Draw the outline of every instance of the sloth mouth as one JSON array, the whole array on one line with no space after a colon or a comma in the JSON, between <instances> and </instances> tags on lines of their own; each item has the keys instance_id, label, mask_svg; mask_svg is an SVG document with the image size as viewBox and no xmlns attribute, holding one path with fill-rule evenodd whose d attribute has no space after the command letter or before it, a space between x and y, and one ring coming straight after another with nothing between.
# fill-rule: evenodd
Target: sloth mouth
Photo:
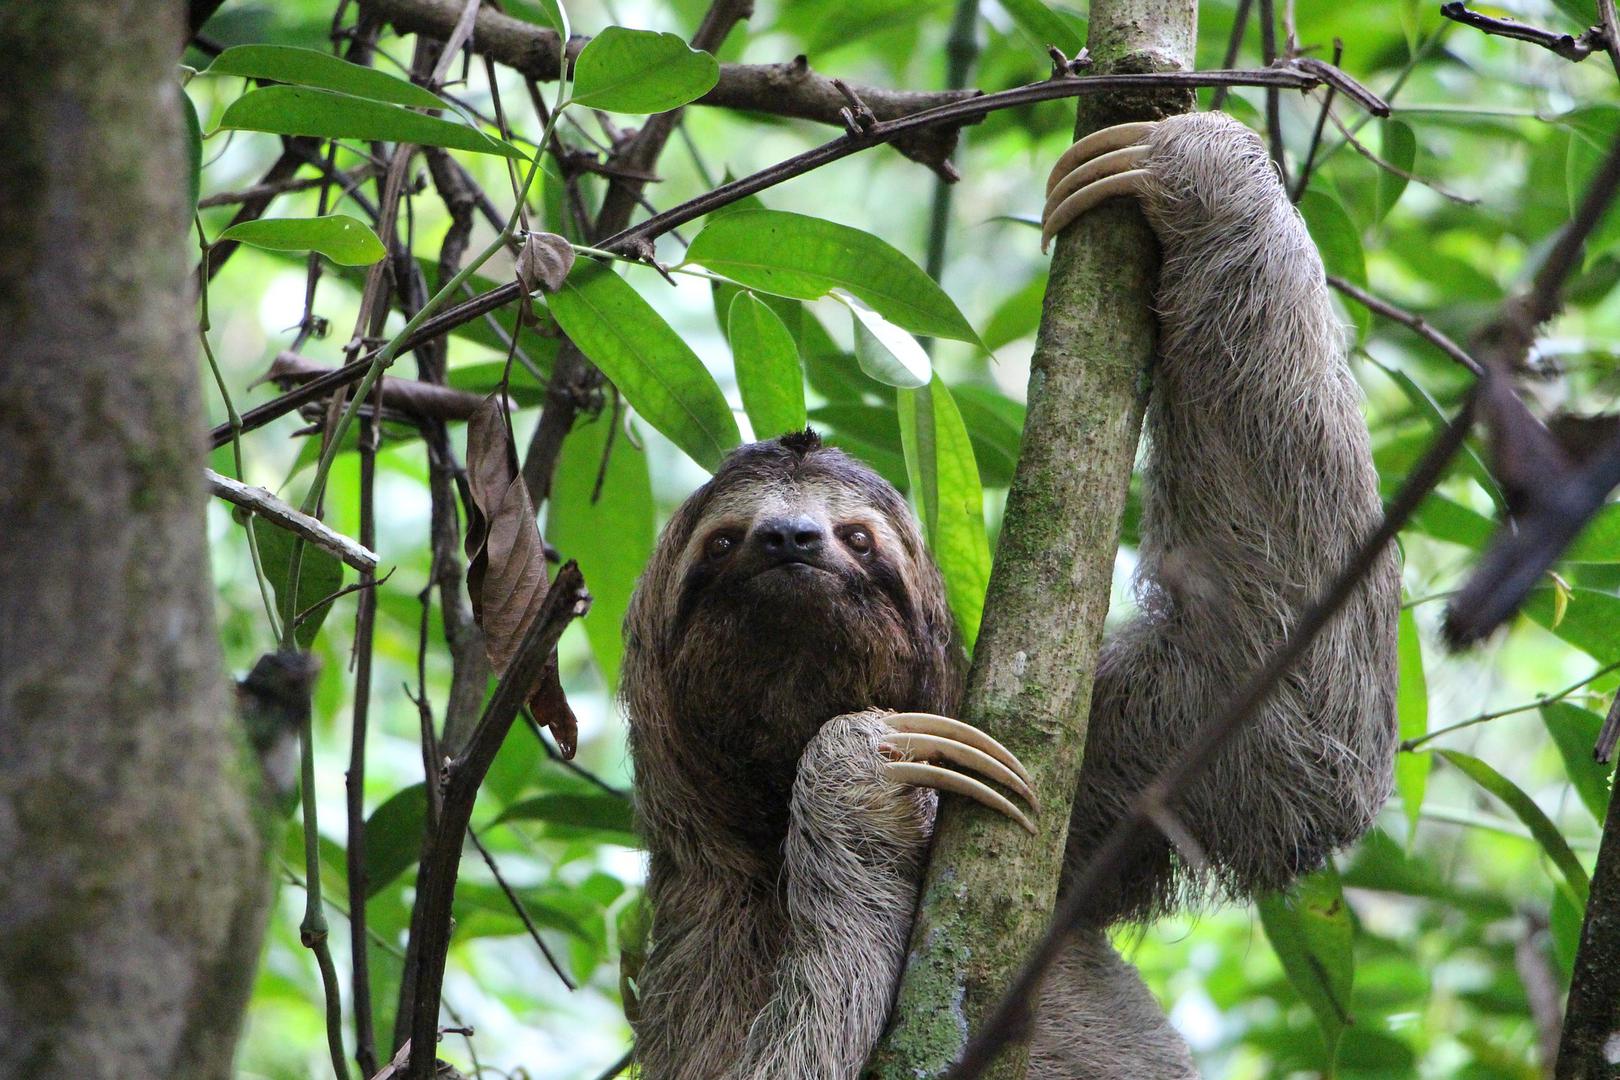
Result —
<instances>
[{"instance_id":1,"label":"sloth mouth","mask_svg":"<svg viewBox=\"0 0 1620 1080\"><path fill-rule=\"evenodd\" d=\"M752 577L756 579L775 574L784 574L796 577L817 574L836 576L833 571L814 562L797 558L786 558L758 570Z\"/></svg>"}]
</instances>

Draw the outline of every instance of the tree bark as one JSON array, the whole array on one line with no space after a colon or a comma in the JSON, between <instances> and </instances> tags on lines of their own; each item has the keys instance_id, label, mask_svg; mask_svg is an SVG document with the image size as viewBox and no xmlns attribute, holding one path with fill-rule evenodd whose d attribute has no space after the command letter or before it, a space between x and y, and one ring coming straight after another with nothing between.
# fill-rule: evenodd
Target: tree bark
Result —
<instances>
[{"instance_id":1,"label":"tree bark","mask_svg":"<svg viewBox=\"0 0 1620 1080\"><path fill-rule=\"evenodd\" d=\"M1156 327L1150 312L1158 246L1136 206L1117 199L1086 216L1057 241L1030 378L1023 451L1012 483L962 718L1002 739L1032 770L1041 802L1040 835L1031 837L971 804L949 799L942 806L907 966L889 1033L872 1059L869 1076L893 1079L940 1075L952 1064L993 1007L1049 918L1055 901L1070 808L1078 782L1092 683L1108 602L1120 521L1139 437ZM1097 75L1187 69L1193 56L1197 12L1193 0L1096 0L1090 12L1089 49ZM1193 104L1186 91L1169 90L1080 98L1076 137L1113 124L1183 112ZM1028 1048L1003 1054L991 1076L1023 1077Z\"/></svg>"},{"instance_id":2,"label":"tree bark","mask_svg":"<svg viewBox=\"0 0 1620 1080\"><path fill-rule=\"evenodd\" d=\"M1610 799L1577 952L1555 1071L1556 1080L1615 1080L1620 1077L1620 798Z\"/></svg>"},{"instance_id":3,"label":"tree bark","mask_svg":"<svg viewBox=\"0 0 1620 1080\"><path fill-rule=\"evenodd\" d=\"M202 418L198 393L177 49L186 32L186 6L179 2L65 0L5 5L0 21L0 222L8 253L0 265L0 697L0 1041L0 1075L32 1078L227 1077L269 901L261 777L232 716L219 656L205 543Z\"/></svg>"}]
</instances>

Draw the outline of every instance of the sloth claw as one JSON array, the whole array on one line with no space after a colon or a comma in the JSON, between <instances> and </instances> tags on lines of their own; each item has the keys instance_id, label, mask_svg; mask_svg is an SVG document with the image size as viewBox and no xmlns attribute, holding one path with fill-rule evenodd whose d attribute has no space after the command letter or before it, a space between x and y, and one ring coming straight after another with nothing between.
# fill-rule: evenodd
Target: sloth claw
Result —
<instances>
[{"instance_id":1,"label":"sloth claw","mask_svg":"<svg viewBox=\"0 0 1620 1080\"><path fill-rule=\"evenodd\" d=\"M1148 148L1142 144L1157 122L1147 121L1116 125L1090 134L1076 142L1059 159L1048 177L1046 202L1042 216L1042 252L1047 249L1053 237L1099 203L1117 196L1138 196L1149 171L1139 168L1148 155Z\"/></svg>"},{"instance_id":2,"label":"sloth claw","mask_svg":"<svg viewBox=\"0 0 1620 1080\"><path fill-rule=\"evenodd\" d=\"M889 760L884 769L891 780L961 794L1013 819L1033 835L1036 830L1029 817L1010 800L973 776L928 763L932 761L948 762L977 772L1016 791L1037 814L1040 809L1026 769L1009 750L984 732L960 721L928 713L896 713L883 718L892 731L879 740L879 749Z\"/></svg>"}]
</instances>

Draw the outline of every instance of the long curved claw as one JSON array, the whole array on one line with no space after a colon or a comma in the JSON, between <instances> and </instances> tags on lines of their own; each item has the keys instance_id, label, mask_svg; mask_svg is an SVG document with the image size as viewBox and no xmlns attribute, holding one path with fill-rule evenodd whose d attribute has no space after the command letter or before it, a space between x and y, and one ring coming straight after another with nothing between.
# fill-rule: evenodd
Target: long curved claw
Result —
<instances>
[{"instance_id":1,"label":"long curved claw","mask_svg":"<svg viewBox=\"0 0 1620 1080\"><path fill-rule=\"evenodd\" d=\"M1031 833L1036 832L1030 818L1011 801L975 777L931 764L923 759L948 762L976 772L1006 786L1028 801L1033 811L1040 810L1026 769L1010 751L981 730L951 718L925 713L897 713L884 718L893 731L880 740L879 748L890 760L885 767L890 778L898 782L934 788L966 796L1010 818Z\"/></svg>"},{"instance_id":2,"label":"long curved claw","mask_svg":"<svg viewBox=\"0 0 1620 1080\"><path fill-rule=\"evenodd\" d=\"M1148 149L1141 145L1157 122L1147 121L1116 125L1093 133L1076 142L1059 159L1048 178L1047 199L1042 218L1042 251L1047 250L1052 238L1093 207L1111 197L1139 195L1148 172L1137 167L1147 158Z\"/></svg>"}]
</instances>

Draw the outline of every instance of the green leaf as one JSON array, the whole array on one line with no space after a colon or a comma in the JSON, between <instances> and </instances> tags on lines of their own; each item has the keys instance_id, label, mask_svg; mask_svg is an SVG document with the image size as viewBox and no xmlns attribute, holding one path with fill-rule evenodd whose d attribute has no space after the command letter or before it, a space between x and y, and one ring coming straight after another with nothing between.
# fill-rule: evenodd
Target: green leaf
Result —
<instances>
[{"instance_id":1,"label":"green leaf","mask_svg":"<svg viewBox=\"0 0 1620 1080\"><path fill-rule=\"evenodd\" d=\"M1042 272L1003 300L992 313L985 325L983 340L986 348L992 352L1012 342L1035 333L1038 328L1047 284L1047 275Z\"/></svg>"},{"instance_id":2,"label":"green leaf","mask_svg":"<svg viewBox=\"0 0 1620 1080\"><path fill-rule=\"evenodd\" d=\"M840 289L832 294L851 311L855 356L862 371L878 382L901 389L916 389L927 385L932 375L931 359L917 340L847 293Z\"/></svg>"},{"instance_id":3,"label":"green leaf","mask_svg":"<svg viewBox=\"0 0 1620 1080\"><path fill-rule=\"evenodd\" d=\"M1255 901L1266 935L1278 957L1291 984L1315 1014L1325 1044L1328 1075L1332 1075L1345 1028L1351 1023L1349 1008L1354 977L1354 928L1338 874L1331 865L1302 879L1286 893L1270 894Z\"/></svg>"},{"instance_id":4,"label":"green leaf","mask_svg":"<svg viewBox=\"0 0 1620 1080\"><path fill-rule=\"evenodd\" d=\"M1054 44L1069 57L1076 55L1084 45L1084 37L1067 21L1039 0L1001 0L1001 7L1038 48Z\"/></svg>"},{"instance_id":5,"label":"green leaf","mask_svg":"<svg viewBox=\"0 0 1620 1080\"><path fill-rule=\"evenodd\" d=\"M726 214L710 221L689 247L686 259L758 290L802 300L818 299L836 288L844 288L890 321L915 334L979 343L977 336L949 296L904 254L882 240L863 231L818 218L781 211L762 209Z\"/></svg>"},{"instance_id":6,"label":"green leaf","mask_svg":"<svg viewBox=\"0 0 1620 1080\"><path fill-rule=\"evenodd\" d=\"M1534 589L1526 600L1523 610L1532 619L1562 639L1603 663L1620 660L1620 597L1593 589L1579 588L1570 589L1562 617L1558 617L1558 600L1552 587Z\"/></svg>"},{"instance_id":7,"label":"green leaf","mask_svg":"<svg viewBox=\"0 0 1620 1080\"><path fill-rule=\"evenodd\" d=\"M368 265L386 256L386 249L374 232L364 223L348 215L334 214L315 218L262 218L233 225L220 234L218 241L233 240L269 250L288 251L315 251L342 265Z\"/></svg>"},{"instance_id":8,"label":"green leaf","mask_svg":"<svg viewBox=\"0 0 1620 1080\"><path fill-rule=\"evenodd\" d=\"M593 602L582 623L610 695L617 690L623 651L622 625L636 579L652 554L655 538L655 512L646 456L617 425L612 410L605 410L597 418L577 423L563 442L547 513L546 538L564 557L576 559L590 586Z\"/></svg>"},{"instance_id":9,"label":"green leaf","mask_svg":"<svg viewBox=\"0 0 1620 1080\"><path fill-rule=\"evenodd\" d=\"M1441 750L1439 754L1484 789L1505 803L1529 830L1536 841L1559 871L1571 900L1584 911L1589 893L1589 878L1584 868L1555 825L1527 794L1483 760L1457 751Z\"/></svg>"},{"instance_id":10,"label":"green leaf","mask_svg":"<svg viewBox=\"0 0 1620 1080\"><path fill-rule=\"evenodd\" d=\"M574 83L571 98L573 104L610 111L633 113L657 113L677 108L706 94L718 81L719 65L711 54L694 49L674 34L609 26L587 43L574 63Z\"/></svg>"},{"instance_id":11,"label":"green leaf","mask_svg":"<svg viewBox=\"0 0 1620 1080\"><path fill-rule=\"evenodd\" d=\"M1564 559L1569 562L1611 564L1620 563L1620 504L1611 503L1603 508L1591 519L1565 554Z\"/></svg>"},{"instance_id":12,"label":"green leaf","mask_svg":"<svg viewBox=\"0 0 1620 1080\"><path fill-rule=\"evenodd\" d=\"M983 494L972 446L950 392L936 374L925 389L897 391L897 409L910 486L931 549L945 581L948 601L967 649L971 652L979 628L990 569L990 557L983 516Z\"/></svg>"},{"instance_id":13,"label":"green leaf","mask_svg":"<svg viewBox=\"0 0 1620 1080\"><path fill-rule=\"evenodd\" d=\"M1428 733L1428 697L1421 643L1412 609L1403 607L1398 617L1398 674L1397 709L1400 739L1405 742ZM1408 824L1408 848L1414 840L1433 760L1432 754L1403 752L1397 755L1395 767L1396 788L1401 797Z\"/></svg>"},{"instance_id":14,"label":"green leaf","mask_svg":"<svg viewBox=\"0 0 1620 1080\"><path fill-rule=\"evenodd\" d=\"M1415 136L1409 125L1399 120L1385 119L1380 124L1382 135L1382 157L1385 162L1409 174L1415 163L1417 144ZM1383 219L1398 201L1408 184L1408 178L1380 167L1376 183L1375 221Z\"/></svg>"},{"instance_id":15,"label":"green leaf","mask_svg":"<svg viewBox=\"0 0 1620 1080\"><path fill-rule=\"evenodd\" d=\"M1373 364L1393 381L1436 434L1446 429L1451 422L1441 407L1428 392L1402 371L1379 364ZM1460 467L1480 485L1500 509L1506 506L1499 487L1489 470L1471 447L1465 445L1459 459Z\"/></svg>"},{"instance_id":16,"label":"green leaf","mask_svg":"<svg viewBox=\"0 0 1620 1080\"><path fill-rule=\"evenodd\" d=\"M695 353L635 290L607 268L587 259L578 261L561 291L546 297L551 312L568 337L609 378L641 416L706 469L715 470L727 452L741 442L738 426L722 393Z\"/></svg>"},{"instance_id":17,"label":"green leaf","mask_svg":"<svg viewBox=\"0 0 1620 1080\"><path fill-rule=\"evenodd\" d=\"M1597 761L1593 753L1595 742L1604 721L1603 716L1565 701L1554 701L1543 705L1540 710L1542 719L1558 750L1571 783L1584 804L1599 824L1604 822L1610 798L1610 774L1612 766Z\"/></svg>"},{"instance_id":18,"label":"green leaf","mask_svg":"<svg viewBox=\"0 0 1620 1080\"><path fill-rule=\"evenodd\" d=\"M295 611L299 614L310 612L294 633L298 645L307 649L312 645L332 605L330 601L310 611L313 606L342 588L343 566L335 556L312 544L303 543ZM276 593L278 612L285 618L294 547L299 538L263 519L255 519L255 536L265 574Z\"/></svg>"},{"instance_id":19,"label":"green leaf","mask_svg":"<svg viewBox=\"0 0 1620 1080\"><path fill-rule=\"evenodd\" d=\"M525 799L506 808L496 820L496 824L516 820L541 822L569 830L597 834L602 841L638 847L630 804L626 799L604 793L568 793L564 794L545 794Z\"/></svg>"},{"instance_id":20,"label":"green leaf","mask_svg":"<svg viewBox=\"0 0 1620 1080\"><path fill-rule=\"evenodd\" d=\"M220 122L220 128L261 131L277 134L397 142L444 147L520 159L526 156L516 147L485 135L477 129L393 105L318 89L278 85L252 90L228 106Z\"/></svg>"},{"instance_id":21,"label":"green leaf","mask_svg":"<svg viewBox=\"0 0 1620 1080\"><path fill-rule=\"evenodd\" d=\"M806 424L803 375L795 342L785 323L768 305L748 291L739 291L732 300L727 319L727 335L731 344L738 388L756 438L765 439L787 432L802 430Z\"/></svg>"},{"instance_id":22,"label":"green leaf","mask_svg":"<svg viewBox=\"0 0 1620 1080\"><path fill-rule=\"evenodd\" d=\"M187 158L187 178L188 206L194 213L200 194L200 188L202 161L202 133L195 105L188 94L182 92Z\"/></svg>"},{"instance_id":23,"label":"green leaf","mask_svg":"<svg viewBox=\"0 0 1620 1080\"><path fill-rule=\"evenodd\" d=\"M1367 283L1365 261L1360 235L1352 220L1336 198L1313 186L1299 200L1298 207L1317 246L1327 273L1343 277L1364 288ZM1359 304L1351 304L1346 307L1358 329L1358 340L1366 337L1371 325L1371 313Z\"/></svg>"},{"instance_id":24,"label":"green leaf","mask_svg":"<svg viewBox=\"0 0 1620 1080\"><path fill-rule=\"evenodd\" d=\"M358 65L318 50L286 46L255 44L234 46L219 54L203 74L239 76L334 91L376 101L429 109L443 109L446 103L429 91L408 81L375 69Z\"/></svg>"},{"instance_id":25,"label":"green leaf","mask_svg":"<svg viewBox=\"0 0 1620 1080\"><path fill-rule=\"evenodd\" d=\"M375 809L364 824L364 863L366 878L365 895L369 898L377 895L419 860L426 819L426 786L419 782L397 792Z\"/></svg>"}]
</instances>

